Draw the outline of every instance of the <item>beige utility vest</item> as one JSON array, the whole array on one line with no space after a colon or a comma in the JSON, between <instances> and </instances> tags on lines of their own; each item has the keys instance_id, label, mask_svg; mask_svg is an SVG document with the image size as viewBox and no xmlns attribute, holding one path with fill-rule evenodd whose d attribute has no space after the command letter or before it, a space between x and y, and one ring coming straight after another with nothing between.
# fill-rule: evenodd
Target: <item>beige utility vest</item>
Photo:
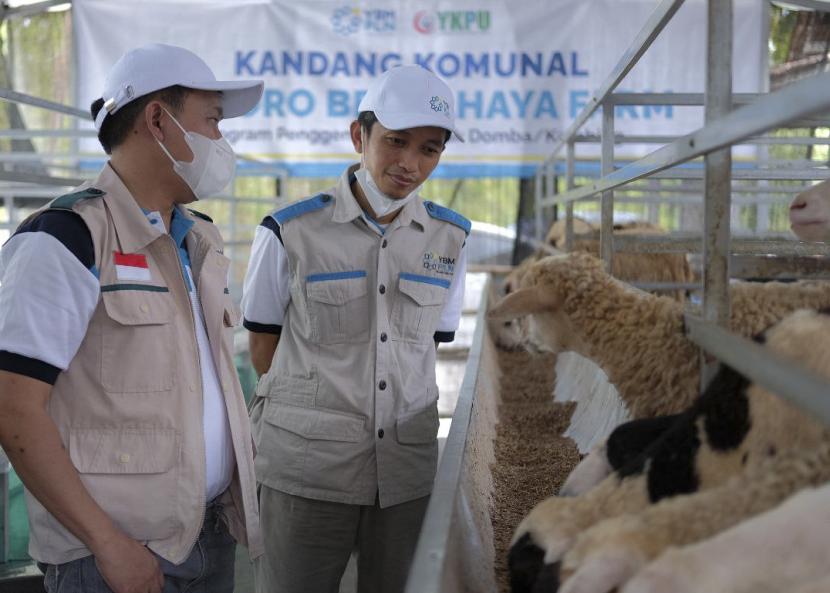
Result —
<instances>
[{"instance_id":1,"label":"beige utility vest","mask_svg":"<svg viewBox=\"0 0 830 593\"><path fill-rule=\"evenodd\" d=\"M81 216L90 231L95 249L95 264L100 274L101 294L83 342L68 369L59 375L47 406L70 457L88 491L119 528L172 563L179 563L189 555L200 531L206 506L206 470L200 361L191 304L174 240L152 228L142 211L109 164L91 186L53 201L47 208L69 209ZM225 399L236 463L232 484L222 497L230 531L239 542L248 544L252 558L262 553L253 463L252 441L244 399L233 361L233 328L239 317L226 287L229 259L222 254L222 237L210 221L184 213L195 222L186 240L211 349ZM91 554L89 550L27 492L31 556L40 561L59 564ZM144 255L153 278L148 282L118 281L113 252Z\"/></svg>"},{"instance_id":2,"label":"beige utility vest","mask_svg":"<svg viewBox=\"0 0 830 593\"><path fill-rule=\"evenodd\" d=\"M352 166L332 190L274 213L289 262L291 298L272 366L257 386L258 403L251 416L258 454L255 462L258 480L273 489L308 498L371 506L378 496L382 508L430 494L436 468L438 417L434 334L447 298L456 260L466 239L470 222L450 210L417 198L407 203L382 236L368 226L348 184Z\"/></svg>"}]
</instances>

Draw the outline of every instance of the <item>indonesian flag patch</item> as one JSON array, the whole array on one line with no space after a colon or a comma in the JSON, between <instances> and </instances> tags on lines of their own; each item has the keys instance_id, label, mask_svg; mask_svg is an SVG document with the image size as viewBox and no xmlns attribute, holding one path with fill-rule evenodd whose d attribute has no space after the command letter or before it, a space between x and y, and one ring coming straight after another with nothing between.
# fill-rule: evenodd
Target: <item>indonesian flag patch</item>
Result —
<instances>
[{"instance_id":1,"label":"indonesian flag patch","mask_svg":"<svg viewBox=\"0 0 830 593\"><path fill-rule=\"evenodd\" d=\"M114 251L114 261L118 280L145 281L151 281L152 277L146 260L146 256L142 254L126 254Z\"/></svg>"}]
</instances>

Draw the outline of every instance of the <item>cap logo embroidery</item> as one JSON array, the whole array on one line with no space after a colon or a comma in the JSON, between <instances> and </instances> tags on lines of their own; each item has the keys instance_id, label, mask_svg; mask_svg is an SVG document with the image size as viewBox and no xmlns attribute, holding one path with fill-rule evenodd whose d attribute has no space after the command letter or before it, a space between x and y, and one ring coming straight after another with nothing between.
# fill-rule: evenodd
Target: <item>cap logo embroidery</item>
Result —
<instances>
[{"instance_id":1,"label":"cap logo embroidery","mask_svg":"<svg viewBox=\"0 0 830 593\"><path fill-rule=\"evenodd\" d=\"M438 96L433 96L430 100L430 106L432 110L443 113L448 119L450 116L450 107L447 101L442 98Z\"/></svg>"}]
</instances>

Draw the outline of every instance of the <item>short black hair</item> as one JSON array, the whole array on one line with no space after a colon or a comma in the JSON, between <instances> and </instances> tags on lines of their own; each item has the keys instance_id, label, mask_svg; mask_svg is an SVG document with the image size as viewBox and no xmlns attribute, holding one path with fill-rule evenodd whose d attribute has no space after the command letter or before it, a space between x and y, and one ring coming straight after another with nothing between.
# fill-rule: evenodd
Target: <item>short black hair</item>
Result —
<instances>
[{"instance_id":1,"label":"short black hair","mask_svg":"<svg viewBox=\"0 0 830 593\"><path fill-rule=\"evenodd\" d=\"M132 129L138 117L150 101L158 99L169 105L177 115L182 109L189 89L179 85L174 85L137 98L126 105L113 114L107 115L98 134L98 138L106 154L111 154L113 149L123 143ZM92 103L90 109L94 121L104 104L104 98L99 98Z\"/></svg>"},{"instance_id":2,"label":"short black hair","mask_svg":"<svg viewBox=\"0 0 830 593\"><path fill-rule=\"evenodd\" d=\"M373 126L378 120L374 112L370 111L364 111L359 113L357 120L366 133L367 138L369 137ZM445 136L444 143L446 143L450 139L452 132L448 130L445 130Z\"/></svg>"}]
</instances>

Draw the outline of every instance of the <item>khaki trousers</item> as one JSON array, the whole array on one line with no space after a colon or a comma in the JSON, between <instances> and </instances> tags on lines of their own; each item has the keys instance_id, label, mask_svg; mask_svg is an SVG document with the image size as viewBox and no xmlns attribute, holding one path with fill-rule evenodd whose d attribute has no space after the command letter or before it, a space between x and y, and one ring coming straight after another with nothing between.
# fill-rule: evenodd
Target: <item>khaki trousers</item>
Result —
<instances>
[{"instance_id":1,"label":"khaki trousers","mask_svg":"<svg viewBox=\"0 0 830 593\"><path fill-rule=\"evenodd\" d=\"M403 593L429 498L425 497L383 509L376 502L374 506L355 505L315 500L286 494L262 485L260 493L260 515L265 543L265 554L255 561L256 593L338 593L341 579L352 551L356 550L358 555L358 593Z\"/></svg>"}]
</instances>

